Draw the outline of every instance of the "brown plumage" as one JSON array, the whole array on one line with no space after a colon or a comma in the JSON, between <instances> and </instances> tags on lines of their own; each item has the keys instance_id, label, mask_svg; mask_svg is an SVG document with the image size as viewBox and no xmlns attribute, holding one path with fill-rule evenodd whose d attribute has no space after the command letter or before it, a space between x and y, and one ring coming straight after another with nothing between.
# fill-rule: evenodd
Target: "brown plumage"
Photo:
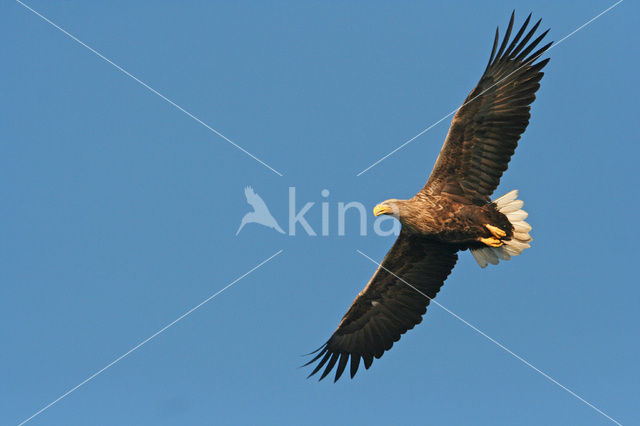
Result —
<instances>
[{"instance_id":1,"label":"brown plumage","mask_svg":"<svg viewBox=\"0 0 640 426\"><path fill-rule=\"evenodd\" d=\"M515 36L510 40L514 19L513 13L501 45L497 29L489 62L480 80L455 115L442 149L426 185L410 200L390 199L375 207L374 214L389 214L399 219L403 227L400 235L365 288L355 299L333 334L308 364L317 363L310 376L322 370L321 380L337 365L335 380L339 379L349 364L351 378L355 375L362 360L367 369L407 331L420 322L431 299L435 297L456 263L458 250L470 249L480 266L508 259L528 247L530 226L523 220L527 217L515 190L492 202L489 198L497 187L521 136L529 122L531 105L543 74L541 70L550 59L535 62L552 44L547 44L535 50L549 30L532 39L539 26L540 20L527 31L530 15Z\"/></svg>"}]
</instances>

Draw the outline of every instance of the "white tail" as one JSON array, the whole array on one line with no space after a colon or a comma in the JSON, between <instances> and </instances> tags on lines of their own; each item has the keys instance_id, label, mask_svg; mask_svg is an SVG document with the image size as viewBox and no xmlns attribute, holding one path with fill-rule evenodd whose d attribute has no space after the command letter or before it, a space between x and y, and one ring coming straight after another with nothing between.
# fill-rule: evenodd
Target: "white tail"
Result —
<instances>
[{"instance_id":1,"label":"white tail","mask_svg":"<svg viewBox=\"0 0 640 426\"><path fill-rule=\"evenodd\" d=\"M492 202L497 206L497 210L506 215L511 224L514 227L512 239L504 241L504 245L497 247L485 247L478 249L471 249L471 252L477 262L482 268L486 267L488 263L494 264L498 264L499 259L504 260L508 260L513 256L519 255L525 249L530 247L530 243L532 239L529 234L532 228L525 220L529 214L522 209L524 202L517 199L518 194L518 190L513 190Z\"/></svg>"}]
</instances>

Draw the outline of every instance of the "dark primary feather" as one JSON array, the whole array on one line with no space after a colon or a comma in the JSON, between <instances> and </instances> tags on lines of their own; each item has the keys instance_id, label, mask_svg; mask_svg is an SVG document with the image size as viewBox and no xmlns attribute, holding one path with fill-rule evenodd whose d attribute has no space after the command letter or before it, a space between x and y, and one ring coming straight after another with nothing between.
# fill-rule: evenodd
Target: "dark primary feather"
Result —
<instances>
[{"instance_id":1,"label":"dark primary feather","mask_svg":"<svg viewBox=\"0 0 640 426\"><path fill-rule=\"evenodd\" d=\"M354 301L330 339L318 350L316 355L307 365L318 362L309 377L323 369L320 379L326 377L337 364L335 380L340 378L350 361L350 376L355 376L362 358L366 369L370 367L374 357L379 358L408 330L420 323L431 298L434 298L455 265L457 258L457 249L453 246L403 231L365 288Z\"/></svg>"},{"instance_id":2,"label":"dark primary feather","mask_svg":"<svg viewBox=\"0 0 640 426\"><path fill-rule=\"evenodd\" d=\"M530 109L543 74L541 70L550 59L535 62L552 45L549 43L534 51L546 35L548 30L530 42L542 21L539 21L527 31L531 14L510 42L509 38L513 29L514 17L513 13L504 38L498 49L499 33L497 29L489 62L482 77L453 118L448 134L430 177L422 192L429 195L446 193L473 202L481 204L489 201L489 197L497 187L521 136L529 123Z\"/></svg>"}]
</instances>

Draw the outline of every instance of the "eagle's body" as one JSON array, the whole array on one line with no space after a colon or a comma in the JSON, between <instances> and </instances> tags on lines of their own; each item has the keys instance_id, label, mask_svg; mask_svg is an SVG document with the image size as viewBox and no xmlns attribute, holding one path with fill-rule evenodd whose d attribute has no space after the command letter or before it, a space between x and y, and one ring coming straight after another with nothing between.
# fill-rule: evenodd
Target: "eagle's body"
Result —
<instances>
[{"instance_id":1,"label":"eagle's body","mask_svg":"<svg viewBox=\"0 0 640 426\"><path fill-rule=\"evenodd\" d=\"M515 36L510 40L514 18L513 13L504 39L498 48L499 37L497 30L488 65L478 83L454 116L444 144L426 185L413 197L407 200L389 199L375 207L374 215L392 215L402 223L402 230L396 241L364 289L359 293L329 340L318 349L319 353L306 365L318 362L311 375L324 368L321 380L337 365L335 380L340 377L349 362L351 378L355 375L362 360L366 368L370 367L374 358L379 358L408 330L420 323L430 301L434 298L455 265L458 251L469 249L481 267L518 255L529 246L531 227L524 221L528 214L522 210L523 202L517 199L517 191L512 191L493 201L489 198L497 187L521 136L529 122L531 105L543 74L541 70L550 59L537 60L551 46L551 42L535 50L548 31L531 40L541 21L524 34L530 20L530 15Z\"/></svg>"},{"instance_id":2,"label":"eagle's body","mask_svg":"<svg viewBox=\"0 0 640 426\"><path fill-rule=\"evenodd\" d=\"M404 229L411 233L418 234L444 242L458 245L460 250L479 247L479 238L489 238L493 234L483 225L491 224L507 232L507 237L511 238L513 229L506 216L498 211L493 203L488 202L481 205L463 203L446 196L426 196L420 193L409 200L396 200L395 204L399 206L399 213L398 217Z\"/></svg>"}]
</instances>

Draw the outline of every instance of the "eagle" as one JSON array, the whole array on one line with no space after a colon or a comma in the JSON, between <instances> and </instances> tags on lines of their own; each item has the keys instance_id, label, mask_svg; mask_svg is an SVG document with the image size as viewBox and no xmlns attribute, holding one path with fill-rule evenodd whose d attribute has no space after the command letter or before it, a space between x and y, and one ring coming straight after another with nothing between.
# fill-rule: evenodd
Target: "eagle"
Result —
<instances>
[{"instance_id":1,"label":"eagle","mask_svg":"<svg viewBox=\"0 0 640 426\"><path fill-rule=\"evenodd\" d=\"M518 143L529 122L531 105L549 59L539 60L553 42L538 47L549 31L545 31L532 40L540 25L541 19L529 29L531 13L511 40L515 12L513 12L501 44L499 27L496 32L488 64L480 80L453 117L448 133L427 183L416 195L407 200L389 199L374 207L374 215L390 215L398 219L402 226L399 236L365 287L358 295L329 339L311 355L316 354L305 366L317 363L309 378L323 369L320 380L324 379L337 365L334 382L339 379L349 363L351 379L356 374L361 360L367 369L397 342L403 334L421 322L430 302L436 295L457 262L459 251L469 249L482 268L517 255L530 246L530 226L525 220L527 216L516 189L492 201L490 197L499 184Z\"/></svg>"}]
</instances>

